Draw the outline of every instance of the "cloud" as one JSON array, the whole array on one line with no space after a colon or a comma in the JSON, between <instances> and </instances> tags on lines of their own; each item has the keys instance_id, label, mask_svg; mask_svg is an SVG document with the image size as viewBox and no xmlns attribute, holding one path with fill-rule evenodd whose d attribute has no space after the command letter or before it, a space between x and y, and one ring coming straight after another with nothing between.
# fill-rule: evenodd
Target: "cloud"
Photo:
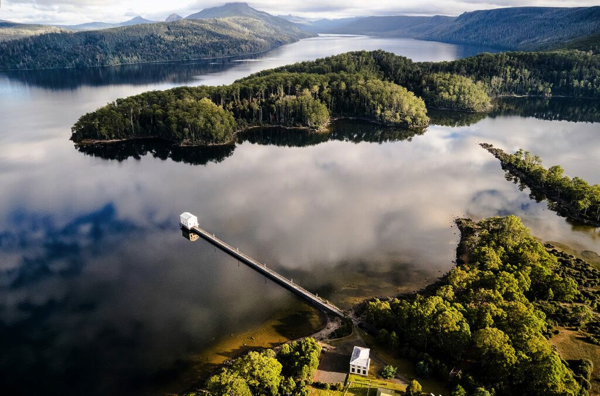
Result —
<instances>
[{"instance_id":1,"label":"cloud","mask_svg":"<svg viewBox=\"0 0 600 396\"><path fill-rule=\"evenodd\" d=\"M23 258L10 267L5 264L0 269L0 287L18 288L52 276L69 276L77 273L81 270L82 256L86 247L92 247L109 235L114 236L129 234L135 230L135 226L129 222L118 219L114 205L109 203L100 209L80 216L64 226L58 227L45 216L23 212L18 210L12 214L12 231L5 230L0 233L0 246L6 254L15 251ZM89 253L98 254L94 249L90 249ZM18 228L22 224L27 224L27 228Z\"/></svg>"},{"instance_id":2,"label":"cloud","mask_svg":"<svg viewBox=\"0 0 600 396\"><path fill-rule=\"evenodd\" d=\"M135 0L125 2L114 0L5 0L0 11L0 19L29 23L72 24L95 21L119 22L131 16L140 15L155 20L163 20L173 12L185 16L203 9L224 4L224 0L174 0L166 2ZM455 15L472 10L514 6L597 6L597 0L428 0L421 1L413 0L399 2L395 0L384 0L374 3L368 3L358 0L308 0L300 2L289 0L258 0L249 2L251 6L275 14L295 14L301 16L320 18L330 18L373 15L432 15L436 14Z\"/></svg>"}]
</instances>

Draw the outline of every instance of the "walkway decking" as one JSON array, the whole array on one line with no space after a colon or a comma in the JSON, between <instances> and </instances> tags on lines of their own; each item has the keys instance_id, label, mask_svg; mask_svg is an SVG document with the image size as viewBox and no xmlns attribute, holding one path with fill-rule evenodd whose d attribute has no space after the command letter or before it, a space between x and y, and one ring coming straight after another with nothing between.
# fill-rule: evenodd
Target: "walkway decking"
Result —
<instances>
[{"instance_id":1,"label":"walkway decking","mask_svg":"<svg viewBox=\"0 0 600 396\"><path fill-rule=\"evenodd\" d=\"M279 274L265 265L257 261L208 232L199 227L193 227L191 230L204 239L228 254L239 260L270 279L304 299L324 312L336 315L342 317L346 316L344 312L332 304L324 300Z\"/></svg>"}]
</instances>

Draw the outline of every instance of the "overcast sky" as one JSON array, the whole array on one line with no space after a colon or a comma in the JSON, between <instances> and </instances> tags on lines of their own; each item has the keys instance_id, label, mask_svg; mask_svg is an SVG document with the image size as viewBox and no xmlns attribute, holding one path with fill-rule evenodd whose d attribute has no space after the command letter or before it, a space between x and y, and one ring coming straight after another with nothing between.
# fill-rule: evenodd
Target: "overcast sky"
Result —
<instances>
[{"instance_id":1,"label":"overcast sky","mask_svg":"<svg viewBox=\"0 0 600 396\"><path fill-rule=\"evenodd\" d=\"M154 20L164 20L171 12L185 16L206 8L223 4L227 1L203 0L171 0L167 1L149 0L1 0L0 19L26 23L72 24L96 21L120 22L138 15ZM435 14L456 15L466 11L512 6L590 6L598 4L598 0L379 0L375 2L360 0L257 0L248 2L253 7L275 14L291 14L308 17L336 18L341 17L375 15L431 15Z\"/></svg>"}]
</instances>

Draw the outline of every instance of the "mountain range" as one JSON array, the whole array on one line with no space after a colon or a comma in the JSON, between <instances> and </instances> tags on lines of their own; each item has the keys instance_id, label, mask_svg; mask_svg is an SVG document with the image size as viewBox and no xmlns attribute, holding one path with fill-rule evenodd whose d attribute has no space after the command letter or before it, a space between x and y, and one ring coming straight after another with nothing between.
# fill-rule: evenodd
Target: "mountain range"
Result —
<instances>
[{"instance_id":1,"label":"mountain range","mask_svg":"<svg viewBox=\"0 0 600 396\"><path fill-rule=\"evenodd\" d=\"M600 31L600 6L569 8L561 7L518 7L468 12L457 17L439 16L428 17L408 16L385 16L354 18L339 20L321 20L296 22L303 30L316 33L349 34L411 38L463 44L478 45L510 50L536 50L549 49L565 45L572 41L592 36Z\"/></svg>"},{"instance_id":2,"label":"mountain range","mask_svg":"<svg viewBox=\"0 0 600 396\"><path fill-rule=\"evenodd\" d=\"M184 18L176 14L169 15L166 22L154 22L139 16L116 25L99 22L63 27L18 24L0 21L0 70L102 66L129 63L155 62L243 55L260 52L321 33L367 35L389 37L399 37L483 46L500 49L532 51L559 48L568 48L600 52L600 7L573 8L531 7L506 8L465 13L457 17L441 16L386 16L312 20L291 16L278 17L255 9L244 3L229 3L220 7L208 8ZM30 36L28 40L14 40Z\"/></svg>"},{"instance_id":3,"label":"mountain range","mask_svg":"<svg viewBox=\"0 0 600 396\"><path fill-rule=\"evenodd\" d=\"M156 21L152 21L144 18L140 16L137 16L129 20L119 23L111 24L113 23L99 22L94 22L75 25L67 25L61 26L67 29L77 31L98 30L118 27L131 26L143 24L147 24L156 23Z\"/></svg>"}]
</instances>

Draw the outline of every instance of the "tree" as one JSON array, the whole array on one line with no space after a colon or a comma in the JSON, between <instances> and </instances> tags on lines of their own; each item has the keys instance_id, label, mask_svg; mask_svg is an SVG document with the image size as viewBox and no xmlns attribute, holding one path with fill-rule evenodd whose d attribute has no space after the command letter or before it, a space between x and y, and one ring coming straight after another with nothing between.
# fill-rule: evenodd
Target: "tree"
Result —
<instances>
[{"instance_id":1,"label":"tree","mask_svg":"<svg viewBox=\"0 0 600 396\"><path fill-rule=\"evenodd\" d=\"M509 375L512 368L517 362L516 352L512 346L509 337L503 332L496 328L486 328L477 331L474 335L473 339L475 347L484 369L487 369L488 375L492 375L502 377Z\"/></svg>"},{"instance_id":2,"label":"tree","mask_svg":"<svg viewBox=\"0 0 600 396\"><path fill-rule=\"evenodd\" d=\"M295 389L296 389L296 382L290 377L286 377L281 381L280 386L280 390L279 394L284 395L289 395L293 394Z\"/></svg>"},{"instance_id":3,"label":"tree","mask_svg":"<svg viewBox=\"0 0 600 396\"><path fill-rule=\"evenodd\" d=\"M281 375L282 365L275 358L275 354L272 350L268 350L262 353L256 352L251 352L242 358L235 361L231 368L245 379L249 387L254 394L277 395L278 390L281 379Z\"/></svg>"},{"instance_id":4,"label":"tree","mask_svg":"<svg viewBox=\"0 0 600 396\"><path fill-rule=\"evenodd\" d=\"M481 387L479 387L474 391L473 396L490 396L490 392L488 392L485 388Z\"/></svg>"},{"instance_id":5,"label":"tree","mask_svg":"<svg viewBox=\"0 0 600 396\"><path fill-rule=\"evenodd\" d=\"M224 369L221 373L210 377L207 383L206 388L211 395L218 396L222 395L241 396L253 396L247 383L237 372Z\"/></svg>"},{"instance_id":6,"label":"tree","mask_svg":"<svg viewBox=\"0 0 600 396\"><path fill-rule=\"evenodd\" d=\"M424 90L424 96L427 104L433 107L457 110L477 112L484 112L490 109L490 99L482 83L474 83L471 78L447 73L435 73L429 75L426 80L426 86Z\"/></svg>"},{"instance_id":7,"label":"tree","mask_svg":"<svg viewBox=\"0 0 600 396\"><path fill-rule=\"evenodd\" d=\"M406 387L405 395L408 396L420 396L422 392L422 388L421 384L417 381L413 379L409 384L407 388Z\"/></svg>"},{"instance_id":8,"label":"tree","mask_svg":"<svg viewBox=\"0 0 600 396\"><path fill-rule=\"evenodd\" d=\"M467 392L465 390L461 385L457 385L455 389L452 391L451 396L467 396Z\"/></svg>"},{"instance_id":9,"label":"tree","mask_svg":"<svg viewBox=\"0 0 600 396\"><path fill-rule=\"evenodd\" d=\"M419 361L416 366L416 371L419 376L423 378L429 378L431 375L431 369L427 362L423 361Z\"/></svg>"},{"instance_id":10,"label":"tree","mask_svg":"<svg viewBox=\"0 0 600 396\"><path fill-rule=\"evenodd\" d=\"M397 368L393 366L390 365L386 365L383 369L381 373L382 377L386 379L389 379L394 378L397 372Z\"/></svg>"}]
</instances>

